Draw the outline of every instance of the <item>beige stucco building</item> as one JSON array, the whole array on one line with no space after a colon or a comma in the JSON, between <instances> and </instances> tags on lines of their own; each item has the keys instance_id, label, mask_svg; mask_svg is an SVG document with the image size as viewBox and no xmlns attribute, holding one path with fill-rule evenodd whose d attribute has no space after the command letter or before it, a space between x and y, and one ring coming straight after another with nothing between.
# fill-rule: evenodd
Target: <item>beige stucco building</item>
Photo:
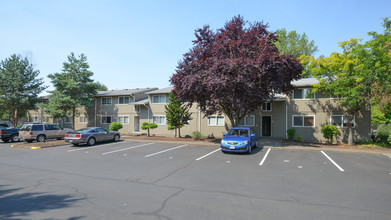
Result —
<instances>
[{"instance_id":1,"label":"beige stucco building","mask_svg":"<svg viewBox=\"0 0 391 220\"><path fill-rule=\"evenodd\" d=\"M292 82L296 89L290 96L280 95L264 104L257 110L243 119L240 125L253 127L261 138L270 138L287 139L287 129L292 128L296 129L296 139L311 142L325 142L321 130L322 126L326 124L333 124L339 127L341 134L335 138L335 142L346 143L348 138L347 119L338 105L339 100L320 93L308 93L317 80L310 78ZM91 126L98 126L108 128L111 122L118 121L122 123L124 127L119 131L124 135L139 135L147 133L140 128L143 122L152 122L157 124L158 128L151 130L151 135L164 136L174 136L174 131L167 130L168 126L164 106L169 102L169 94L173 88L169 87L164 89L152 88L117 90L99 92L95 97L94 105L86 109L82 109L80 115L76 118L75 129ZM219 138L231 127L228 117L221 115L214 115L207 117L198 110L196 103L190 109L192 120L180 130L182 136L190 135L195 131L200 131L203 136ZM358 114L354 116L353 127L354 141L369 140L371 120L370 104L367 104ZM72 121L68 118L56 121L45 115L41 110L28 112L27 121L40 122L56 122L65 127L72 127Z\"/></svg>"}]
</instances>

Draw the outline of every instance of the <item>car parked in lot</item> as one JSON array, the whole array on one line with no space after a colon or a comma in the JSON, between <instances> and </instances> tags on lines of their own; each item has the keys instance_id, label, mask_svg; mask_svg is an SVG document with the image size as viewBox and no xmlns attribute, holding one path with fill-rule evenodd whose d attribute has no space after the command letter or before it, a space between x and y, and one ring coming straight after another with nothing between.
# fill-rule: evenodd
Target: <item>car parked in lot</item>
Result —
<instances>
[{"instance_id":1,"label":"car parked in lot","mask_svg":"<svg viewBox=\"0 0 391 220\"><path fill-rule=\"evenodd\" d=\"M0 136L2 141L6 143L10 141L13 142L15 142L19 141L19 128L12 127L8 127L6 128L0 127Z\"/></svg>"},{"instance_id":2,"label":"car parked in lot","mask_svg":"<svg viewBox=\"0 0 391 220\"><path fill-rule=\"evenodd\" d=\"M62 139L64 138L66 133L69 132L74 131L74 130L66 128L65 129L61 128L58 124L44 123L32 123L30 124L24 124L21 128L19 132L19 136L20 140L24 140L30 143L35 140L38 142L43 142L47 139Z\"/></svg>"},{"instance_id":3,"label":"car parked in lot","mask_svg":"<svg viewBox=\"0 0 391 220\"><path fill-rule=\"evenodd\" d=\"M248 127L233 127L227 132L229 133L224 133L224 136L221 142L221 148L222 152L244 152L251 153L252 149L252 148L257 146L258 137L257 134L252 128Z\"/></svg>"},{"instance_id":4,"label":"car parked in lot","mask_svg":"<svg viewBox=\"0 0 391 220\"><path fill-rule=\"evenodd\" d=\"M111 141L118 142L120 139L120 133L115 131L109 131L103 128L99 127L86 127L88 128L83 128L78 130L74 132L70 132L66 133L65 137L65 141L69 143L71 143L76 146L80 144L86 144L90 146L91 146L98 142Z\"/></svg>"}]
</instances>

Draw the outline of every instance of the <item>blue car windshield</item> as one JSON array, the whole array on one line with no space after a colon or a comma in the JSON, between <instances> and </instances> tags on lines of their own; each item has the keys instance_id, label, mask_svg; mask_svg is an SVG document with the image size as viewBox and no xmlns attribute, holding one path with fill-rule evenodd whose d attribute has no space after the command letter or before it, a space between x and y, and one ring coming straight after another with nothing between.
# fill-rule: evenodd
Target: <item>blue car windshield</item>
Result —
<instances>
[{"instance_id":1,"label":"blue car windshield","mask_svg":"<svg viewBox=\"0 0 391 220\"><path fill-rule=\"evenodd\" d=\"M245 129L232 129L228 132L227 136L243 137L249 137L249 130Z\"/></svg>"}]
</instances>

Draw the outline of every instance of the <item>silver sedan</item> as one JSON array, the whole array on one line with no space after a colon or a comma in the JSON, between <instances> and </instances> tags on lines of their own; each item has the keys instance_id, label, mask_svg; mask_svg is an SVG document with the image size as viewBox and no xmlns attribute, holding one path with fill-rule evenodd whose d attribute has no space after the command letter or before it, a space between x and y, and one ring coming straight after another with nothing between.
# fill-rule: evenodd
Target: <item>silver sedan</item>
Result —
<instances>
[{"instance_id":1,"label":"silver sedan","mask_svg":"<svg viewBox=\"0 0 391 220\"><path fill-rule=\"evenodd\" d=\"M120 133L115 131L109 131L103 128L99 127L86 127L88 128L83 128L78 130L74 132L70 132L66 133L65 138L65 142L71 143L76 146L80 144L86 144L90 146L91 146L98 142L110 141L114 141L116 142L120 140Z\"/></svg>"}]
</instances>

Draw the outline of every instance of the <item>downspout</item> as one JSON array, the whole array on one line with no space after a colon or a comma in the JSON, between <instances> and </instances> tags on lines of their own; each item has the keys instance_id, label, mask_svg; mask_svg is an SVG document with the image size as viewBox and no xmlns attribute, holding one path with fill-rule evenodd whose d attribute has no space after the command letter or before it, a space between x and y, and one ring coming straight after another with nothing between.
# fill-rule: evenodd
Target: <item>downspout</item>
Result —
<instances>
[{"instance_id":1,"label":"downspout","mask_svg":"<svg viewBox=\"0 0 391 220\"><path fill-rule=\"evenodd\" d=\"M94 113L94 119L95 117L94 123L94 127L96 127L97 122L96 124L97 118L97 113L96 115L97 111L97 100L95 97L95 104L94 108L95 106L94 110L95 108Z\"/></svg>"},{"instance_id":2,"label":"downspout","mask_svg":"<svg viewBox=\"0 0 391 220\"><path fill-rule=\"evenodd\" d=\"M198 129L201 134L201 112L199 109L198 113L199 111L198 124L198 128L200 129Z\"/></svg>"},{"instance_id":3,"label":"downspout","mask_svg":"<svg viewBox=\"0 0 391 220\"><path fill-rule=\"evenodd\" d=\"M286 137L284 138L288 139L288 132L287 134L288 126L288 102L289 101L285 100L286 108L286 115L285 122L286 120L285 127L286 127L285 131L285 135Z\"/></svg>"}]
</instances>

